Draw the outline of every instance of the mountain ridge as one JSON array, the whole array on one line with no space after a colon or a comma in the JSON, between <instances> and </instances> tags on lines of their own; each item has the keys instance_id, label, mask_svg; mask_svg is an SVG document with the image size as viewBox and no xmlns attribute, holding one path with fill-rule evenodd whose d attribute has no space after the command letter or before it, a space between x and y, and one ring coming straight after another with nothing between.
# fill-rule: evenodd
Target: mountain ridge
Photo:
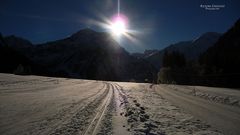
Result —
<instances>
[{"instance_id":1,"label":"mountain ridge","mask_svg":"<svg viewBox=\"0 0 240 135\"><path fill-rule=\"evenodd\" d=\"M163 55L165 51L174 52L172 51L177 51L184 54L187 60L194 60L196 59L205 51L211 46L219 39L221 35L220 33L212 32L208 32L201 35L201 36L194 40L185 41L181 41L174 44L172 44L167 47L163 49L158 51L158 52L151 56L146 58L147 62L148 61L155 66L155 68L159 69L161 67Z\"/></svg>"},{"instance_id":2,"label":"mountain ridge","mask_svg":"<svg viewBox=\"0 0 240 135\"><path fill-rule=\"evenodd\" d=\"M105 80L107 79L121 81L137 80L143 82L143 80L153 80L157 71L161 66L161 60L164 51L178 51L184 53L188 59L193 59L197 57L202 53L220 37L220 33L208 32L203 34L195 40L183 41L170 45L162 50L146 50L143 54L139 53L131 54L118 44L109 33L103 32L97 32L91 29L88 28L77 31L70 36L65 38L40 44L34 45L30 42L24 39L14 36L9 36L4 38L10 46L23 54L28 58L36 63L40 63L41 66L48 69L52 72L54 72L53 75L88 79L94 79ZM146 74L144 70L147 70ZM138 67L143 67L142 69ZM197 52L193 52L197 50Z\"/></svg>"},{"instance_id":3,"label":"mountain ridge","mask_svg":"<svg viewBox=\"0 0 240 135\"><path fill-rule=\"evenodd\" d=\"M150 63L143 59L138 59L132 56L122 47L116 42L110 34L103 32L96 32L90 29L83 29L73 34L69 37L62 39L32 46L30 50L20 49L13 45L11 46L23 54L36 63L40 64L40 66L49 70L53 76L69 77L87 79L101 80L120 81L133 81L142 82L155 80L155 75L157 71Z\"/></svg>"}]
</instances>

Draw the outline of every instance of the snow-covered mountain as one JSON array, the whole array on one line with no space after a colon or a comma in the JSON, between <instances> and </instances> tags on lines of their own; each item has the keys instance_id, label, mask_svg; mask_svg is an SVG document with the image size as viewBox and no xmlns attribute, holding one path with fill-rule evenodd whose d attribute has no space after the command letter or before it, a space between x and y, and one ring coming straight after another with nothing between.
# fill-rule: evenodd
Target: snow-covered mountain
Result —
<instances>
[{"instance_id":1,"label":"snow-covered mountain","mask_svg":"<svg viewBox=\"0 0 240 135\"><path fill-rule=\"evenodd\" d=\"M144 53L132 53L131 55L137 58L147 58L153 55L159 51L160 50L154 49L152 50L145 50Z\"/></svg>"},{"instance_id":2,"label":"snow-covered mountain","mask_svg":"<svg viewBox=\"0 0 240 135\"><path fill-rule=\"evenodd\" d=\"M153 64L158 70L161 66L162 62L162 58L165 51L170 51L168 52L177 51L183 53L188 60L193 60L197 59L200 55L200 54L204 53L207 49L215 44L221 35L221 34L213 32L208 32L202 35L198 38L194 40L184 41L173 44L159 51L153 55L150 56L146 58L146 60Z\"/></svg>"}]
</instances>

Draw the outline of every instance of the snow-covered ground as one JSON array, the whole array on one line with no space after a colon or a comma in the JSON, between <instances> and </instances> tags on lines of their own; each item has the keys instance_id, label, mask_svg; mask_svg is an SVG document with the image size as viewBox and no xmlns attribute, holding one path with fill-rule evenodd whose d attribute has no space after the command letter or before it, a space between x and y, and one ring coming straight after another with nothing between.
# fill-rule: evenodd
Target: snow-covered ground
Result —
<instances>
[{"instance_id":1,"label":"snow-covered ground","mask_svg":"<svg viewBox=\"0 0 240 135\"><path fill-rule=\"evenodd\" d=\"M33 76L20 76L8 74L0 74L0 134L5 135L38 134L43 135L47 134L56 135L64 134L75 135L91 135L95 134L102 135L132 135L187 135L191 134L198 135L236 135L240 134L240 110L239 103L240 91L236 90L219 88L213 88L197 86L157 85L133 83L99 81L75 79L57 78Z\"/></svg>"}]
</instances>

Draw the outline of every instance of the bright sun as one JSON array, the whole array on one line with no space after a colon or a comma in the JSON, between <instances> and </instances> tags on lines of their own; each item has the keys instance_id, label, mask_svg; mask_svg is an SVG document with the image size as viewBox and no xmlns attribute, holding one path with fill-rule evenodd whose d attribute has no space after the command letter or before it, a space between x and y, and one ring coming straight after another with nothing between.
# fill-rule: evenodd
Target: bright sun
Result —
<instances>
[{"instance_id":1,"label":"bright sun","mask_svg":"<svg viewBox=\"0 0 240 135\"><path fill-rule=\"evenodd\" d=\"M112 22L111 27L112 32L116 35L118 36L124 34L126 31L126 25L123 19L119 18L117 19L116 20Z\"/></svg>"}]
</instances>

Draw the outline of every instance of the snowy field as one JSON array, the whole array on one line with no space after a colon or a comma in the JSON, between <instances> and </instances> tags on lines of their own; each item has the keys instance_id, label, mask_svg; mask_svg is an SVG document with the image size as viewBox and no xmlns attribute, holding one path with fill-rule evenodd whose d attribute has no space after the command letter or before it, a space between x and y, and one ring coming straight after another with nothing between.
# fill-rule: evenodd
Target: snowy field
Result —
<instances>
[{"instance_id":1,"label":"snowy field","mask_svg":"<svg viewBox=\"0 0 240 135\"><path fill-rule=\"evenodd\" d=\"M240 90L194 86L162 85L156 85L137 83L110 82L75 79L57 78L33 76L20 76L8 74L0 74L0 135L26 135L30 134L37 135L98 135L176 135L240 135Z\"/></svg>"}]
</instances>

